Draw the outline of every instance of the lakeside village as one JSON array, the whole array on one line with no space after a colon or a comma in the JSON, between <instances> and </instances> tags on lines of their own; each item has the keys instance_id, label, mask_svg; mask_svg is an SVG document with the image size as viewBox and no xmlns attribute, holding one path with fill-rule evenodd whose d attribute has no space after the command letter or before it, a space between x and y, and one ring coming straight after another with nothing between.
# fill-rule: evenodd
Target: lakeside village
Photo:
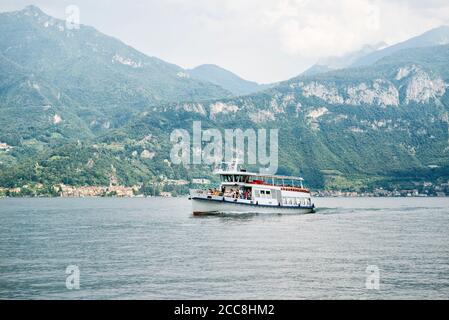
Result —
<instances>
[{"instance_id":1,"label":"lakeside village","mask_svg":"<svg viewBox=\"0 0 449 320\"><path fill-rule=\"evenodd\" d=\"M116 179L111 179L109 186L71 186L62 184L51 186L45 186L40 183L13 188L0 188L0 197L151 197L155 196L164 197L170 197L185 196L189 193L189 189L206 188L213 188L215 184L210 180L206 178L197 178L190 181L184 180L173 180L162 176L154 181L144 184L132 186L124 186L118 185ZM449 180L445 183L436 184L429 182L417 182L413 183L414 188L408 189L389 190L381 188L377 188L369 192L361 192L334 190L312 190L312 197L442 197L449 196Z\"/></svg>"}]
</instances>

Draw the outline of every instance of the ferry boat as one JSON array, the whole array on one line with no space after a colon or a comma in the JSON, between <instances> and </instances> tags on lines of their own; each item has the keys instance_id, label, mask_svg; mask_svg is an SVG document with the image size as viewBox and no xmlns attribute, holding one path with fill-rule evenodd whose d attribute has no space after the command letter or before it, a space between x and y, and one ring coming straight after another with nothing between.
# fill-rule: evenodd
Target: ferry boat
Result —
<instances>
[{"instance_id":1,"label":"ferry boat","mask_svg":"<svg viewBox=\"0 0 449 320\"><path fill-rule=\"evenodd\" d=\"M235 161L222 170L218 170L214 172L220 176L221 182L219 189L199 190L190 190L190 199L192 202L193 215L247 214L257 214L261 213L278 214L302 214L315 212L315 207L312 201L310 191L303 186L303 178L299 177L275 175L264 174L249 172L243 169L239 169L237 161Z\"/></svg>"}]
</instances>

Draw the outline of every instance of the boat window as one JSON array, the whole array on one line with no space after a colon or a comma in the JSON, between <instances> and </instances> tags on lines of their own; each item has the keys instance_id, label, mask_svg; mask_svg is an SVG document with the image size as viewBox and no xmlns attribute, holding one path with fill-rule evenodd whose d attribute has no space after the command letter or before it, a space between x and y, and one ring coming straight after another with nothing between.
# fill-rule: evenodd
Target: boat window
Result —
<instances>
[{"instance_id":1,"label":"boat window","mask_svg":"<svg viewBox=\"0 0 449 320\"><path fill-rule=\"evenodd\" d=\"M266 195L270 195L271 193L271 191L267 190L266 193Z\"/></svg>"}]
</instances>

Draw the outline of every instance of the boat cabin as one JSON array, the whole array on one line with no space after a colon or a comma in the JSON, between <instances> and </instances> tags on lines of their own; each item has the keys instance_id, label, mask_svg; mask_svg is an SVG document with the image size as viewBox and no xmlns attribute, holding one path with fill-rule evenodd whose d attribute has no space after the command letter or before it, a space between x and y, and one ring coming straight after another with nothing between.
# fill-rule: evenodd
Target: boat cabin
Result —
<instances>
[{"instance_id":1,"label":"boat cabin","mask_svg":"<svg viewBox=\"0 0 449 320\"><path fill-rule=\"evenodd\" d=\"M194 215L228 213L272 213L285 214L308 213L314 212L315 207L311 199L310 191L303 186L303 181L302 177L282 176L248 172L245 170L239 170L237 166L237 161L233 161L226 169L214 172L220 176L221 182L220 187L216 189L202 190L191 190L191 197Z\"/></svg>"},{"instance_id":2,"label":"boat cabin","mask_svg":"<svg viewBox=\"0 0 449 320\"><path fill-rule=\"evenodd\" d=\"M303 186L303 179L299 177L270 175L253 173L243 170L235 171L217 171L221 179L220 190L210 190L210 194L227 198L237 199L239 201L248 202L261 205L298 206L307 206L311 205L310 191Z\"/></svg>"}]
</instances>

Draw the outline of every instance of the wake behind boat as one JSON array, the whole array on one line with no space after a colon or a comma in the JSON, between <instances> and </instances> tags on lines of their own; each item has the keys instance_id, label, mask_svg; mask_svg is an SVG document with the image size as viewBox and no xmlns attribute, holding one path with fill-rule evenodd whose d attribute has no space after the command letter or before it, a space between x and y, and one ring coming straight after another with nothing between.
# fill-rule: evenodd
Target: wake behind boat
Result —
<instances>
[{"instance_id":1,"label":"wake behind boat","mask_svg":"<svg viewBox=\"0 0 449 320\"><path fill-rule=\"evenodd\" d=\"M221 182L219 189L200 190L190 190L190 198L192 202L193 215L239 214L252 213L289 214L296 214L313 213L315 208L311 198L310 191L303 186L303 178L299 177L271 175L248 172L242 169L238 170L238 163L235 161L224 170L214 172L220 176Z\"/></svg>"}]
</instances>

